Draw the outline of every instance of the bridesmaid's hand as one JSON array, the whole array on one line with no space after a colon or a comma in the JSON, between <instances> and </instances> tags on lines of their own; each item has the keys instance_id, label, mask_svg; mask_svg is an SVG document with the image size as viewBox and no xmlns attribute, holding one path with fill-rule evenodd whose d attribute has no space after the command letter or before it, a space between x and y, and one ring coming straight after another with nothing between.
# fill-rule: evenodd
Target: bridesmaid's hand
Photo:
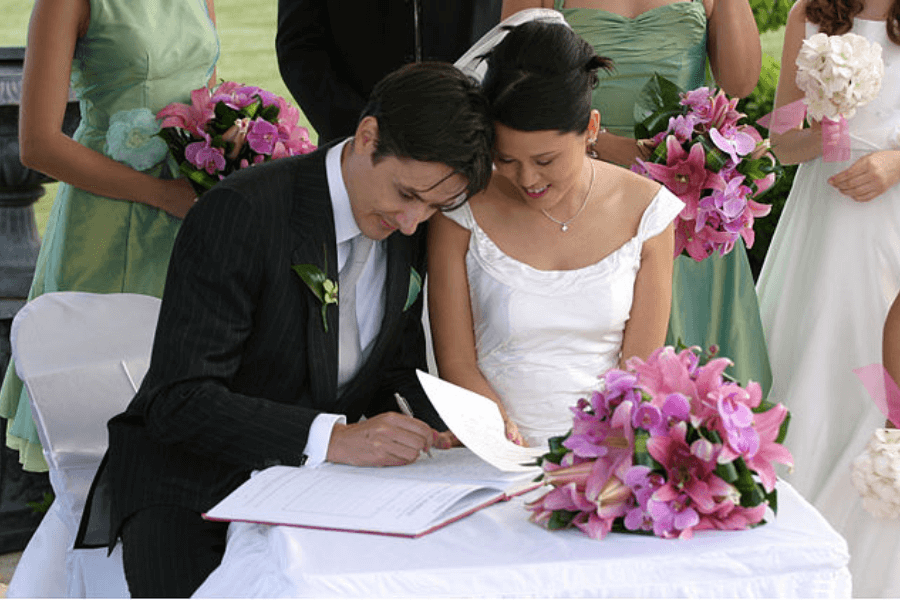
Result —
<instances>
[{"instance_id":1,"label":"bridesmaid's hand","mask_svg":"<svg viewBox=\"0 0 900 600\"><path fill-rule=\"evenodd\" d=\"M523 437L519 431L517 425L511 420L507 418L504 418L505 430L507 439L520 446L527 446Z\"/></svg>"},{"instance_id":2,"label":"bridesmaid's hand","mask_svg":"<svg viewBox=\"0 0 900 600\"><path fill-rule=\"evenodd\" d=\"M163 185L163 192L160 198L160 207L172 216L183 219L187 213L197 200L197 193L186 178L182 178L168 180L160 180Z\"/></svg>"},{"instance_id":3,"label":"bridesmaid's hand","mask_svg":"<svg viewBox=\"0 0 900 600\"><path fill-rule=\"evenodd\" d=\"M900 150L885 150L870 153L856 161L853 165L829 178L828 182L839 191L858 202L867 202L879 196L900 181Z\"/></svg>"}]
</instances>

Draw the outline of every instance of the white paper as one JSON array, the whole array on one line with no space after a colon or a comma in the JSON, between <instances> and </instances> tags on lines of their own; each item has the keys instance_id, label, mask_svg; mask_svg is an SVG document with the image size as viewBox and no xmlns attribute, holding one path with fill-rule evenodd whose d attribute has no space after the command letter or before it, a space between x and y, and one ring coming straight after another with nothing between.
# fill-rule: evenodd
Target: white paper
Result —
<instances>
[{"instance_id":1,"label":"white paper","mask_svg":"<svg viewBox=\"0 0 900 600\"><path fill-rule=\"evenodd\" d=\"M462 443L481 458L495 467L504 471L535 471L535 459L546 452L546 448L529 448L516 445L505 437L505 427L498 407L495 402L481 395L418 370L417 375L426 394L444 422Z\"/></svg>"}]
</instances>

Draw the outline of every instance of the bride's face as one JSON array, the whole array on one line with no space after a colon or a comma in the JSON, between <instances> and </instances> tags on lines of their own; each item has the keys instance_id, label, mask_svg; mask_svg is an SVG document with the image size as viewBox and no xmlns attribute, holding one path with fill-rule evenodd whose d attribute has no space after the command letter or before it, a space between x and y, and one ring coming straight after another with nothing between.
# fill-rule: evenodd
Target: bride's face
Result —
<instances>
[{"instance_id":1,"label":"bride's face","mask_svg":"<svg viewBox=\"0 0 900 600\"><path fill-rule=\"evenodd\" d=\"M519 193L524 202L536 209L549 211L561 202L579 203L582 198L572 198L574 190L580 189L579 182L585 160L585 150L588 133L561 132L553 130L531 131L519 131L496 122L494 162L496 169L495 174L507 179Z\"/></svg>"}]
</instances>

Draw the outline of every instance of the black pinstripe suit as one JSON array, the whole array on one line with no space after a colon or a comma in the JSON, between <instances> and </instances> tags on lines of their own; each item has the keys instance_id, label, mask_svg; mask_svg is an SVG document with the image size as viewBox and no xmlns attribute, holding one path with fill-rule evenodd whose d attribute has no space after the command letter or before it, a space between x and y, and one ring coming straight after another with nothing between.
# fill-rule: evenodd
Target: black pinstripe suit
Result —
<instances>
[{"instance_id":1,"label":"black pinstripe suit","mask_svg":"<svg viewBox=\"0 0 900 600\"><path fill-rule=\"evenodd\" d=\"M396 409L392 395L397 390L408 398L418 416L436 427L443 428L416 380L412 368L425 368L424 339L421 324L422 298L404 312L412 267L425 274L424 225L413 236L393 235L388 238L385 316L370 357L337 397L338 313L334 304L327 309L328 331L324 330L319 302L290 267L294 264L315 263L337 281L337 256L332 211L325 174L325 148L307 156L282 159L236 173L207 193L186 218L173 249L149 371L128 409L109 422L109 451L101 475L111 493L111 532L116 535L123 521L140 509L157 505L174 505L202 513L246 480L251 470L276 464L299 465L312 421L319 412L343 413L351 423L363 415ZM94 516L103 503L95 497Z\"/></svg>"}]
</instances>

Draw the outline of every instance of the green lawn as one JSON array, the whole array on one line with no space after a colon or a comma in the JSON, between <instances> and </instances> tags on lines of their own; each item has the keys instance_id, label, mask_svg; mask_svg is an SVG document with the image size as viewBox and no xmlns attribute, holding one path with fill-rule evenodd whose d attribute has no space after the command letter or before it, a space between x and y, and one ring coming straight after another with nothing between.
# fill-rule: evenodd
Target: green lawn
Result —
<instances>
[{"instance_id":1,"label":"green lawn","mask_svg":"<svg viewBox=\"0 0 900 600\"><path fill-rule=\"evenodd\" d=\"M220 79L232 80L260 86L280 95L290 98L278 72L274 46L277 11L277 0L258 0L251 5L242 0L215 0L218 28L221 41L221 53L217 74ZM27 26L34 0L0 0L0 14L7 15L0 23L0 46L22 46L26 44ZM39 230L43 233L56 185L48 185L46 195L34 206ZM763 51L780 60L782 31L768 32L762 36Z\"/></svg>"}]
</instances>

